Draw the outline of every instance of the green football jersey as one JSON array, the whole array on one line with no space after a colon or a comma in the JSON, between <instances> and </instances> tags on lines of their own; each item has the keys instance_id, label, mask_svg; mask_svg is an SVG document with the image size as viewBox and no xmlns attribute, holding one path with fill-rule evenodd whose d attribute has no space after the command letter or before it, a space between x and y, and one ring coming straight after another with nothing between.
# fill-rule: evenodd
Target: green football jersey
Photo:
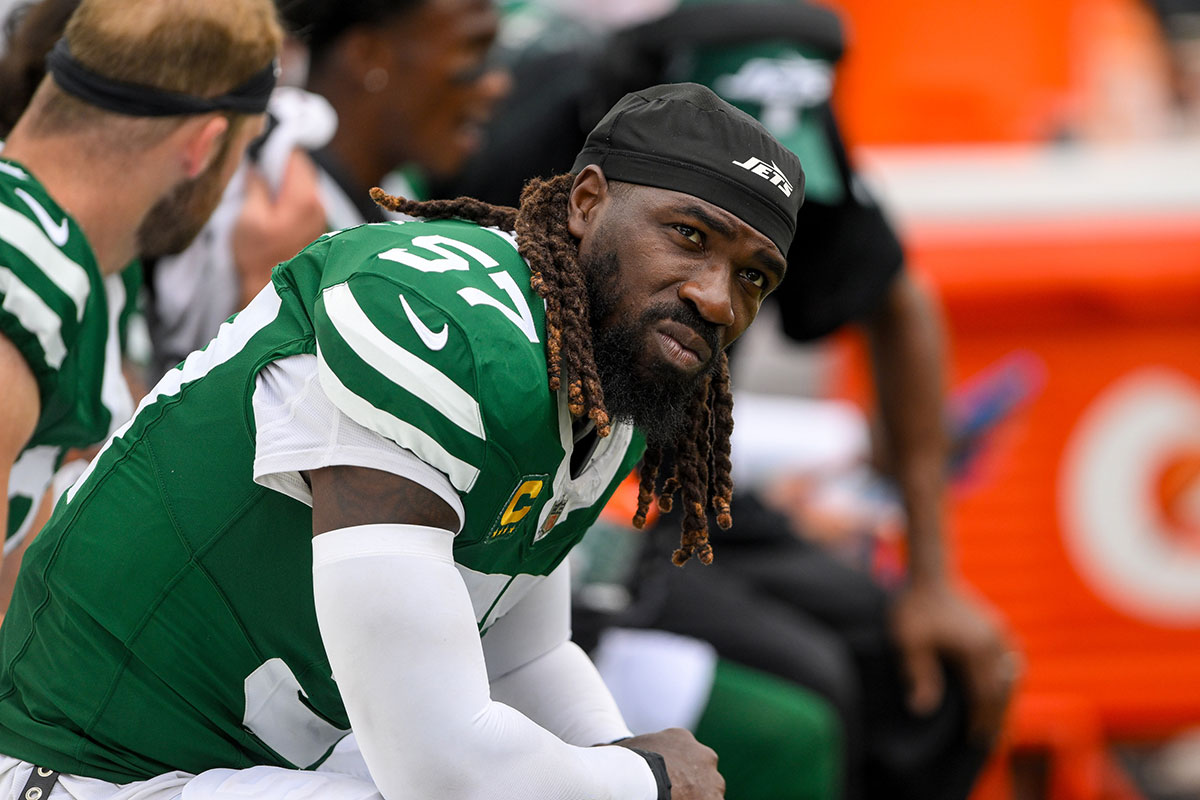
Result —
<instances>
[{"instance_id":1,"label":"green football jersey","mask_svg":"<svg viewBox=\"0 0 1200 800\"><path fill-rule=\"evenodd\" d=\"M566 557L643 450L641 440L628 425L617 425L572 474L572 426L563 396L547 388L543 302L529 287L529 271L509 234L459 221L372 224L325 236L274 271L272 283L211 342L165 376L66 496L26 555L11 608L0 631L0 752L70 773L128 782L168 771L263 764L307 768L319 764L349 726L319 635L312 592L311 508L253 481L256 435L252 398L258 373L275 360L302 354L316 355L322 388L342 413L401 445L446 475L465 507L465 525L454 542L455 559L470 594L481 634Z\"/></svg>"},{"instance_id":2,"label":"green football jersey","mask_svg":"<svg viewBox=\"0 0 1200 800\"><path fill-rule=\"evenodd\" d=\"M134 300L137 285L120 276L102 277L91 249L80 228L26 169L13 161L0 159L0 331L21 353L37 381L41 410L35 431L13 467L8 488L9 511L6 537L15 541L32 523L37 504L67 449L87 447L106 438L114 421L124 422L134 407L121 372L119 322L128 301ZM141 271L127 271L134 280Z\"/></svg>"}]
</instances>

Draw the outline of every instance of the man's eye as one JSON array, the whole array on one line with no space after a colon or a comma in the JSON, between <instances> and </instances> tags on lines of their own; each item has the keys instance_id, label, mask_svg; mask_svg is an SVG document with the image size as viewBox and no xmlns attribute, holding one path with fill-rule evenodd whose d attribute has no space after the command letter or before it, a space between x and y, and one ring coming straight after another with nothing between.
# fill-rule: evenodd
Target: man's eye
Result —
<instances>
[{"instance_id":1,"label":"man's eye","mask_svg":"<svg viewBox=\"0 0 1200 800\"><path fill-rule=\"evenodd\" d=\"M494 48L482 54L478 54L450 76L450 81L459 86L470 86L476 84L489 73L503 69L500 56Z\"/></svg>"},{"instance_id":2,"label":"man's eye","mask_svg":"<svg viewBox=\"0 0 1200 800\"><path fill-rule=\"evenodd\" d=\"M769 282L767 275L760 271L753 269L748 269L743 272L744 278L751 284L764 291L768 288Z\"/></svg>"},{"instance_id":3,"label":"man's eye","mask_svg":"<svg viewBox=\"0 0 1200 800\"><path fill-rule=\"evenodd\" d=\"M449 80L454 84L460 86L470 86L478 82L491 69L491 65L486 61L481 61L455 72Z\"/></svg>"},{"instance_id":4,"label":"man's eye","mask_svg":"<svg viewBox=\"0 0 1200 800\"><path fill-rule=\"evenodd\" d=\"M674 227L681 235L698 245L703 246L704 242L704 238L702 232L690 226L677 223Z\"/></svg>"}]
</instances>

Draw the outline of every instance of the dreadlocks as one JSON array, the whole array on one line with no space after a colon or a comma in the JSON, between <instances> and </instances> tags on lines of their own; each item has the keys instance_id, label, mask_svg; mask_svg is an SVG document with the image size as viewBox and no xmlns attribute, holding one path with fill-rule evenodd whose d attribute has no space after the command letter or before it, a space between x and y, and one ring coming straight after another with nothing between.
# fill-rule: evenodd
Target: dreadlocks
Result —
<instances>
[{"instance_id":1,"label":"dreadlocks","mask_svg":"<svg viewBox=\"0 0 1200 800\"><path fill-rule=\"evenodd\" d=\"M530 285L546 302L546 348L549 388L556 392L567 379L568 407L574 419L591 418L599 436L608 436L612 428L594 358L586 280L578 260L578 242L568 231L566 210L575 175L567 174L529 181L521 196L519 209L488 204L471 198L419 202L391 196L376 188L371 191L372 198L385 209L425 218L461 218L483 225L516 230L519 252L531 268ZM712 548L708 541L708 512L712 510L721 529L732 527L730 508L732 493L730 438L732 430L732 401L726 356L720 353L714 373L703 380L689 406L690 429L681 433L669 449L673 451L673 472L658 489L664 449L657 445L649 446L642 461L638 505L632 524L642 529L657 489L659 509L669 513L678 493L683 503L680 545L671 559L680 566L694 555L704 564L712 563Z\"/></svg>"}]
</instances>

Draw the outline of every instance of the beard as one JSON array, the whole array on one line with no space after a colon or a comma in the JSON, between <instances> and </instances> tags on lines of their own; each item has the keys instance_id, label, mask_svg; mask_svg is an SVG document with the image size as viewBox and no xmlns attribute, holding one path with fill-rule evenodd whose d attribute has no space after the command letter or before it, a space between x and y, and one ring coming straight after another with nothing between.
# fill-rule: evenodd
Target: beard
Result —
<instances>
[{"instance_id":1,"label":"beard","mask_svg":"<svg viewBox=\"0 0 1200 800\"><path fill-rule=\"evenodd\" d=\"M705 378L716 373L720 343L716 326L705 320L694 307L685 303L663 303L649 307L635 320L615 319L621 264L614 250L581 260L587 288L594 357L608 412L613 420L631 423L644 435L651 446L671 447L692 423L689 409ZM668 319L687 325L704 338L711 350L710 362L695 372L685 372L650 354L657 351L646 341L653 324Z\"/></svg>"},{"instance_id":2,"label":"beard","mask_svg":"<svg viewBox=\"0 0 1200 800\"><path fill-rule=\"evenodd\" d=\"M143 217L137 232L138 254L144 259L152 259L180 253L187 248L203 228L219 202L225 187L222 173L229 152L228 137L225 144L209 166L196 177L182 181L170 189Z\"/></svg>"}]
</instances>

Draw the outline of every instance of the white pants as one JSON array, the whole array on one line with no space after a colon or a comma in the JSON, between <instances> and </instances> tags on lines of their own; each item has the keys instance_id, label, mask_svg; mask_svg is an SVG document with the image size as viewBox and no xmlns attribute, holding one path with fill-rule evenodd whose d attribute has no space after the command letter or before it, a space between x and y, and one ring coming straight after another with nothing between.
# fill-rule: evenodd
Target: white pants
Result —
<instances>
[{"instance_id":1,"label":"white pants","mask_svg":"<svg viewBox=\"0 0 1200 800\"><path fill-rule=\"evenodd\" d=\"M171 772L145 780L122 784L75 775L61 774L49 796L39 800L245 800L249 798L274 800L382 800L367 771L352 734L338 744L330 758L315 772L267 766L238 769L217 768L194 775L183 772ZM0 756L0 800L21 800L19 795L29 778L34 765L6 756Z\"/></svg>"}]
</instances>

